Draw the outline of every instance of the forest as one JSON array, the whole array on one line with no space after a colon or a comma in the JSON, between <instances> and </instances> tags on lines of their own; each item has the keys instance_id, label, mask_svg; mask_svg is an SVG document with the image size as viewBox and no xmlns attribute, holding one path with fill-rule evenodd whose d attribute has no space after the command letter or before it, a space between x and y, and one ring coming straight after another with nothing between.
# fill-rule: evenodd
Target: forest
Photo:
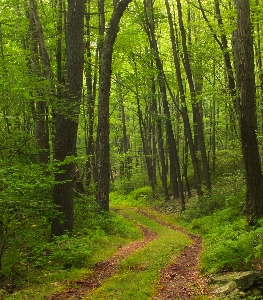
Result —
<instances>
[{"instance_id":1,"label":"forest","mask_svg":"<svg viewBox=\"0 0 263 300\"><path fill-rule=\"evenodd\" d=\"M0 283L0 299L101 299L137 300L156 299L263 299L263 185L262 168L263 146L263 55L261 51L263 40L263 2L259 0L35 0L0 0ZM243 288L236 283L222 296L213 291L210 283L213 276L232 273L255 276L251 285Z\"/></svg>"}]
</instances>

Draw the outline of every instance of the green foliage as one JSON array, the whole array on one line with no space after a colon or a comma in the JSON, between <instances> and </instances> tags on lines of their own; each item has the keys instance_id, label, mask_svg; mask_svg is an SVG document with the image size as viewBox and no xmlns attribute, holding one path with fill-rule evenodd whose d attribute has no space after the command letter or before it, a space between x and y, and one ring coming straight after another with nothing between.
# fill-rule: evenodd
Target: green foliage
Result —
<instances>
[{"instance_id":1,"label":"green foliage","mask_svg":"<svg viewBox=\"0 0 263 300\"><path fill-rule=\"evenodd\" d=\"M21 236L17 236L17 242L13 247L9 246L6 251L3 257L3 265L2 274L6 277L2 287L6 288L8 281L19 286L24 284L26 280L32 284L40 279L43 273L54 274L66 270L70 273L75 268L79 269L92 267L97 262L104 259L118 249L122 244L126 243L132 239L137 239L141 237L141 233L134 223L113 212L101 214L98 213L94 200L90 197L82 196L78 196L76 199L75 211L76 215L74 234L70 235L65 234L50 241L48 237L46 228L41 229L35 224L29 227L23 227L19 232ZM37 232L40 235L42 231L42 236L37 236ZM45 226L49 226L47 222Z\"/></svg>"},{"instance_id":2,"label":"green foliage","mask_svg":"<svg viewBox=\"0 0 263 300\"><path fill-rule=\"evenodd\" d=\"M36 164L24 165L20 164L8 165L1 161L0 178L1 187L0 194L0 272L1 277L20 277L28 267L24 263L32 249L39 242L47 238L50 219L57 214L51 198L51 191L54 181L49 170Z\"/></svg>"},{"instance_id":3,"label":"green foliage","mask_svg":"<svg viewBox=\"0 0 263 300\"><path fill-rule=\"evenodd\" d=\"M62 235L64 236L55 237L53 242L43 244L43 248L40 247L40 245L35 245L37 246L34 250L31 257L31 265L35 267L42 268L45 266L45 269L66 269L74 267L79 268L86 266L88 261L91 257L92 253L92 243L90 237L85 237L81 236L75 237L71 237L68 235Z\"/></svg>"},{"instance_id":4,"label":"green foliage","mask_svg":"<svg viewBox=\"0 0 263 300\"><path fill-rule=\"evenodd\" d=\"M138 169L138 170L133 168L131 178L119 177L112 183L111 188L112 191L116 191L126 193L128 194L134 190L145 187L148 183L148 179L144 169Z\"/></svg>"},{"instance_id":5,"label":"green foliage","mask_svg":"<svg viewBox=\"0 0 263 300\"><path fill-rule=\"evenodd\" d=\"M204 247L201 262L201 266L204 272L232 271L245 270L251 269L251 264L259 260L263 255L263 227L261 226L254 228L248 226L245 218L241 217L234 208L229 208L215 212L212 215L193 220L191 224L192 229L200 234L204 237ZM262 219L260 224L263 224Z\"/></svg>"},{"instance_id":6,"label":"green foliage","mask_svg":"<svg viewBox=\"0 0 263 300\"><path fill-rule=\"evenodd\" d=\"M187 208L180 217L187 222L191 222L194 219L209 215L218 210L228 208L234 208L237 215L242 213L244 207L245 195L245 188L243 176L241 173L238 173L234 175L225 175L224 177L220 177L216 183L215 179L215 184L211 195L205 195L201 197L196 196L191 198L187 204Z\"/></svg>"},{"instance_id":7,"label":"green foliage","mask_svg":"<svg viewBox=\"0 0 263 300\"><path fill-rule=\"evenodd\" d=\"M131 193L120 192L122 191L111 192L110 196L111 202L114 205L122 205L136 207L141 207L149 205L153 200L153 193L150 187L148 186L144 186L146 187L136 189L130 192Z\"/></svg>"},{"instance_id":8,"label":"green foliage","mask_svg":"<svg viewBox=\"0 0 263 300\"><path fill-rule=\"evenodd\" d=\"M113 212L102 212L98 213L98 208L96 203L94 197L90 196L83 196L79 195L75 200L75 219L74 230L75 234L97 234L102 236L109 235L120 236L118 237L136 239L139 233L138 229L135 227L133 223L127 220L123 217Z\"/></svg>"},{"instance_id":9,"label":"green foliage","mask_svg":"<svg viewBox=\"0 0 263 300\"><path fill-rule=\"evenodd\" d=\"M186 211L181 216L181 220L189 224L189 228L203 237L204 245L201 261L201 267L204 272L212 273L221 271L244 270L251 269L251 266L261 259L263 255L263 222L261 219L258 227L249 227L244 216L244 209L245 191L243 177L237 170L233 175L228 174L224 177L219 177L217 182L214 187L212 195L204 196L199 198L195 197L188 202Z\"/></svg>"}]
</instances>

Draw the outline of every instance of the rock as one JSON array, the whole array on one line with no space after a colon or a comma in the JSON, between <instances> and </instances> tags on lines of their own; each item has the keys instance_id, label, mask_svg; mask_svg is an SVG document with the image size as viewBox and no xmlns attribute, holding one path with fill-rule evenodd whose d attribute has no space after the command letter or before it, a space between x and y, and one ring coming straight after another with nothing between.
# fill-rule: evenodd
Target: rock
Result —
<instances>
[{"instance_id":1,"label":"rock","mask_svg":"<svg viewBox=\"0 0 263 300\"><path fill-rule=\"evenodd\" d=\"M260 277L262 274L262 272L260 271L245 271L243 272L233 272L218 276L214 277L212 281L217 284L224 284L231 281L235 282L237 286L240 291L244 291L251 287L254 283L256 279Z\"/></svg>"},{"instance_id":2,"label":"rock","mask_svg":"<svg viewBox=\"0 0 263 300\"><path fill-rule=\"evenodd\" d=\"M214 293L217 295L223 294L225 295L230 293L237 288L237 284L233 281L231 281L227 283L214 289L213 292Z\"/></svg>"},{"instance_id":3,"label":"rock","mask_svg":"<svg viewBox=\"0 0 263 300\"><path fill-rule=\"evenodd\" d=\"M224 297L227 297L227 299L234 299L236 300L244 298L244 295L249 296L257 296L262 294L261 286L263 289L263 271L245 271L243 272L235 272L227 273L223 275L214 276L211 281L214 286L212 290L214 294L220 297L220 295L225 299Z\"/></svg>"}]
</instances>

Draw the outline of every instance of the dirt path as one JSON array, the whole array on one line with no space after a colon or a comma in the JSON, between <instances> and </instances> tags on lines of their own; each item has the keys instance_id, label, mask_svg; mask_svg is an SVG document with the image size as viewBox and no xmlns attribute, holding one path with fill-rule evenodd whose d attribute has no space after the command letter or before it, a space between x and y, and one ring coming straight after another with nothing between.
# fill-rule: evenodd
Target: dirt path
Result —
<instances>
[{"instance_id":1,"label":"dirt path","mask_svg":"<svg viewBox=\"0 0 263 300\"><path fill-rule=\"evenodd\" d=\"M207 286L207 281L200 276L198 265L199 265L200 253L202 249L202 242L201 238L195 235L189 233L181 227L178 227L166 222L164 222L152 215L140 210L139 212L147 217L152 219L160 224L172 229L177 230L189 236L192 240L191 245L187 246L177 259L170 265L166 268L161 271L161 277L159 281L160 287L158 293L152 300L161 300L176 299L185 300L196 299L197 296L204 295L208 295Z\"/></svg>"},{"instance_id":2,"label":"dirt path","mask_svg":"<svg viewBox=\"0 0 263 300\"><path fill-rule=\"evenodd\" d=\"M152 241L158 237L156 233L143 226L138 225L143 233L143 240L137 241L132 242L125 246L124 246L107 261L101 262L95 265L92 273L80 280L73 282L78 287L68 289L68 290L57 293L49 297L45 298L45 300L55 300L59 299L76 300L84 299L83 298L87 293L95 288L99 287L104 281L111 277L117 272L117 268L121 261L126 258Z\"/></svg>"},{"instance_id":3,"label":"dirt path","mask_svg":"<svg viewBox=\"0 0 263 300\"><path fill-rule=\"evenodd\" d=\"M197 295L207 294L206 288L207 283L200 277L198 267L200 254L202 246L201 239L194 235L190 234L185 230L166 222L161 221L154 216L138 209L138 212L155 221L169 228L180 231L189 236L193 241L191 245L185 248L178 258L170 265L166 268L160 271L161 275L159 282L160 287L157 295L151 300L181 299L179 300L191 299L195 299ZM69 300L81 300L90 291L100 286L105 281L111 277L117 272L117 268L121 261L131 255L136 251L142 248L147 244L157 238L157 234L143 226L138 225L142 231L144 240L132 242L122 248L108 260L97 264L93 267L93 272L81 280L74 282L75 288L71 288L53 295L44 299L48 300L66 299Z\"/></svg>"}]
</instances>

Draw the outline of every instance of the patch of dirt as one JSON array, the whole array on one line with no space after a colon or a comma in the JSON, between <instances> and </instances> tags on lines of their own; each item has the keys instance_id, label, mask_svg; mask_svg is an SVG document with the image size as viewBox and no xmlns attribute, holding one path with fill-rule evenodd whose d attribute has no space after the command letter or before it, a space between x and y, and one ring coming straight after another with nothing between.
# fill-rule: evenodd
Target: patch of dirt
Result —
<instances>
[{"instance_id":1,"label":"patch of dirt","mask_svg":"<svg viewBox=\"0 0 263 300\"><path fill-rule=\"evenodd\" d=\"M157 238L157 234L144 226L138 225L143 233L143 240L137 241L132 242L127 245L123 247L107 261L97 263L94 267L92 273L80 280L72 282L77 287L67 289L67 290L54 294L50 297L46 297L45 300L65 300L63 299L72 300L78 300L82 299L88 292L98 287L106 280L111 277L117 272L117 268L121 261L126 258L152 241Z\"/></svg>"},{"instance_id":2,"label":"patch of dirt","mask_svg":"<svg viewBox=\"0 0 263 300\"><path fill-rule=\"evenodd\" d=\"M184 229L180 227L175 226L169 223L161 221L156 217L145 212L140 210L139 213L140 213L167 227L181 232L185 234L190 237L192 241L191 245L187 246L180 255L173 263L166 268L160 271L161 277L158 283L160 287L156 296L151 300L159 300L176 299L185 300L196 299L197 296L204 295L208 295L208 280L205 278L200 276L199 268L198 268L201 250L202 250L202 241L200 237L189 233Z\"/></svg>"}]
</instances>

